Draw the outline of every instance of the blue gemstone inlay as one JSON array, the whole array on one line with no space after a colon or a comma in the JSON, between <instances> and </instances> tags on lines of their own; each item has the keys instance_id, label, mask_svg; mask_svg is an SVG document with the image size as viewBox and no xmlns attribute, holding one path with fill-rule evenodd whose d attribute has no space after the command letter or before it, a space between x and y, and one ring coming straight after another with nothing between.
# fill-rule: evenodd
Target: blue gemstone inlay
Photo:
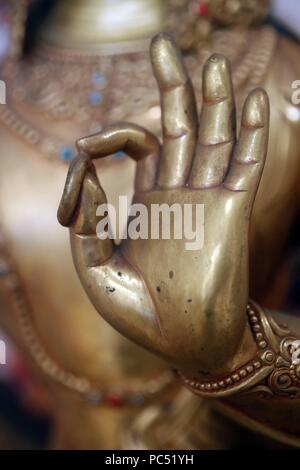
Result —
<instances>
[{"instance_id":1,"label":"blue gemstone inlay","mask_svg":"<svg viewBox=\"0 0 300 470\"><path fill-rule=\"evenodd\" d=\"M0 277L3 277L8 275L9 273L9 268L5 261L2 261L1 259L0 264Z\"/></svg>"},{"instance_id":2,"label":"blue gemstone inlay","mask_svg":"<svg viewBox=\"0 0 300 470\"><path fill-rule=\"evenodd\" d=\"M138 393L131 397L131 401L133 405L137 406L141 406L145 403L145 399L143 395Z\"/></svg>"},{"instance_id":3,"label":"blue gemstone inlay","mask_svg":"<svg viewBox=\"0 0 300 470\"><path fill-rule=\"evenodd\" d=\"M126 155L125 152L121 151L119 151L115 153L114 156L116 159L120 159L124 157Z\"/></svg>"},{"instance_id":4,"label":"blue gemstone inlay","mask_svg":"<svg viewBox=\"0 0 300 470\"><path fill-rule=\"evenodd\" d=\"M98 86L102 86L106 84L106 78L101 72L97 71L92 74L92 83Z\"/></svg>"},{"instance_id":5,"label":"blue gemstone inlay","mask_svg":"<svg viewBox=\"0 0 300 470\"><path fill-rule=\"evenodd\" d=\"M103 399L103 396L101 392L95 391L93 391L89 393L86 398L87 398L87 400L90 404L97 405L101 403Z\"/></svg>"},{"instance_id":6,"label":"blue gemstone inlay","mask_svg":"<svg viewBox=\"0 0 300 470\"><path fill-rule=\"evenodd\" d=\"M74 155L74 149L71 147L65 146L67 147L62 147L59 152L60 158L65 161L67 161L71 159Z\"/></svg>"},{"instance_id":7,"label":"blue gemstone inlay","mask_svg":"<svg viewBox=\"0 0 300 470\"><path fill-rule=\"evenodd\" d=\"M91 105L95 106L101 104L102 100L103 100L103 96L101 92L99 91L91 91L89 95L89 101Z\"/></svg>"}]
</instances>

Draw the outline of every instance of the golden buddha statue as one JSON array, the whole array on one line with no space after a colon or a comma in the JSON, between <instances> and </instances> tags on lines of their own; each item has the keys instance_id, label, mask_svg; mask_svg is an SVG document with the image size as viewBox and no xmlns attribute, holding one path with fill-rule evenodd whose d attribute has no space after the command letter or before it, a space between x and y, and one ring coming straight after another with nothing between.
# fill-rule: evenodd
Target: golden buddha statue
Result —
<instances>
[{"instance_id":1,"label":"golden buddha statue","mask_svg":"<svg viewBox=\"0 0 300 470\"><path fill-rule=\"evenodd\" d=\"M103 0L59 0L40 30L34 48L25 57L6 60L0 75L7 83L7 106L0 107L1 159L1 308L0 323L12 337L49 391L53 400L55 436L54 446L67 448L96 448L119 447L129 419L149 413L158 417L163 416L164 404L172 398L176 411L171 421L178 432L169 446L180 446L178 439L188 425L182 422L182 408L188 404L191 413L203 420L203 405L185 392L177 394L177 387L164 364L117 333L96 314L79 283L72 263L67 234L56 222L56 211L69 160L76 161L76 148L71 144L80 136L94 133L115 122L126 120L144 126L160 136L160 114L159 99L148 56L149 39L161 29L174 32L184 50L186 64L194 83L197 102L201 102L202 86L201 71L206 60L214 51L224 54L231 62L238 114L245 97L252 88L263 84L269 93L272 105L269 153L253 214L252 259L252 290L257 300L265 293L288 234L297 207L298 159L298 108L290 102L290 85L296 67L297 45L276 33L270 26L255 26L266 14L266 2L256 2L256 7L246 21L243 8L231 17L227 12L225 24L231 26L223 31L219 12L220 2L209 1L209 11L202 8L200 18L195 13L196 2L185 0L160 1L156 0L121 1L115 2L121 13L112 15L110 2ZM116 203L119 194L132 196L135 165L123 150L95 163L109 202ZM147 445L156 447L156 442L147 433ZM157 140L150 139L149 145L157 146ZM286 224L280 223L284 213ZM195 447L203 444L200 438Z\"/></svg>"}]
</instances>

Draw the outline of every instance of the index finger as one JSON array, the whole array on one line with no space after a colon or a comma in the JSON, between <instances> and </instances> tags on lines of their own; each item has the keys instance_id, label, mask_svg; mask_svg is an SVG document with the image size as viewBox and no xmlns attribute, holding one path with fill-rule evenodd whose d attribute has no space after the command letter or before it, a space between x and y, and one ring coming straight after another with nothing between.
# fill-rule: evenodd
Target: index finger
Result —
<instances>
[{"instance_id":1,"label":"index finger","mask_svg":"<svg viewBox=\"0 0 300 470\"><path fill-rule=\"evenodd\" d=\"M78 156L72 160L68 173L62 197L58 208L57 217L60 224L64 226L69 226L70 221L72 218L78 199L81 189L84 178L87 168L90 163L89 159L84 156Z\"/></svg>"}]
</instances>

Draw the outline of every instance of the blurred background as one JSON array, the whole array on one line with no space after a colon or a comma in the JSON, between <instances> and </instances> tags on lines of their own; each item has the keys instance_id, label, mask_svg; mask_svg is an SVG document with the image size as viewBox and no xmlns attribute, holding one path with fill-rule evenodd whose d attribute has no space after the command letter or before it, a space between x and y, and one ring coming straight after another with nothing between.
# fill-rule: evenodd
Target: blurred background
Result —
<instances>
[{"instance_id":1,"label":"blurred background","mask_svg":"<svg viewBox=\"0 0 300 470\"><path fill-rule=\"evenodd\" d=\"M5 364L0 365L0 449L37 449L46 447L51 439L51 403L44 388L34 379L17 349L4 332L0 331L0 339L6 344L6 351ZM22 54L21 50L16 49L20 43L16 39L16 34L24 38L21 45L30 48L35 32L41 22L46 20L54 1L44 0L24 1L26 0L6 1L0 0L0 58L1 62L5 61L14 48L13 54ZM279 304L283 308L293 312L300 309L300 251L299 224L295 223L285 256L278 271L269 303ZM300 5L298 0L274 0L266 22L272 24L278 31L297 40L300 36ZM111 0L111 15L117 18L120 13ZM199 2L199 14L201 17L206 2ZM295 80L300 80L300 76L295 76ZM18 22L18 27L16 32L16 22ZM95 101L98 96L94 95Z\"/></svg>"}]
</instances>

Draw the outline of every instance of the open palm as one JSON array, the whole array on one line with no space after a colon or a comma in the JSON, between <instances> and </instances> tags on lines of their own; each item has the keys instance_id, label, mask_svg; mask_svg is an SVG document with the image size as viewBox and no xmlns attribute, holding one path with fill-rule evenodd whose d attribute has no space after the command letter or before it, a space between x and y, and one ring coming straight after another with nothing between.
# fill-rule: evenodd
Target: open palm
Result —
<instances>
[{"instance_id":1,"label":"open palm","mask_svg":"<svg viewBox=\"0 0 300 470\"><path fill-rule=\"evenodd\" d=\"M161 34L153 40L151 50L154 71L161 93L163 136L162 147L154 135L138 126L124 123L109 128L98 134L81 139L77 143L80 155L71 165L58 214L60 223L70 227L72 250L75 265L85 290L98 311L109 323L130 339L160 355L176 366L204 374L224 372L236 354L246 331L246 308L248 297L248 234L251 211L263 168L267 149L269 110L268 99L263 89L254 90L248 97L244 107L239 140L235 136L235 109L229 63L223 56L215 55L208 60L203 70L203 102L199 126L193 88L177 48L167 35ZM194 207L198 204L204 205L204 245L196 249L187 249L187 237L176 239L129 239L117 248L110 239L100 240L96 235L97 218L95 208L106 201L91 159L104 157L122 149L137 162L135 203L143 204L150 212L153 204L179 205L182 209L188 204Z\"/></svg>"}]
</instances>

